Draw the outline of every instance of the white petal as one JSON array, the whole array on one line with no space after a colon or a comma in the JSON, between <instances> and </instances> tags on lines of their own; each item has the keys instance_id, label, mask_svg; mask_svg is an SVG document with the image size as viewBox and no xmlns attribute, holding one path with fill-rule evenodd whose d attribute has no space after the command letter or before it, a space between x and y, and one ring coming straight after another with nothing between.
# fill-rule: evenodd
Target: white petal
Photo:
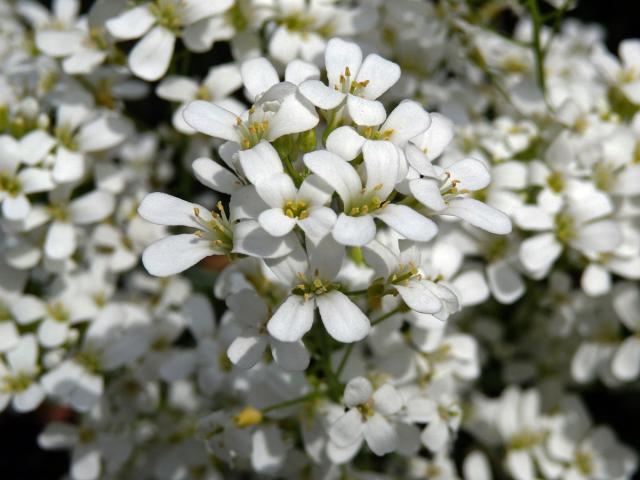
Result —
<instances>
[{"instance_id":1,"label":"white petal","mask_svg":"<svg viewBox=\"0 0 640 480\"><path fill-rule=\"evenodd\" d=\"M442 306L441 302L426 286L424 282L416 281L412 281L406 285L396 285L395 287L398 292L406 304L413 310L422 313L435 313L441 310Z\"/></svg>"},{"instance_id":2,"label":"white petal","mask_svg":"<svg viewBox=\"0 0 640 480\"><path fill-rule=\"evenodd\" d=\"M84 35L82 31L78 30L41 30L36 32L35 37L35 42L38 49L47 55L54 58L59 57L64 57L72 54L77 51L84 40Z\"/></svg>"},{"instance_id":3,"label":"white petal","mask_svg":"<svg viewBox=\"0 0 640 480\"><path fill-rule=\"evenodd\" d=\"M239 136L236 130L236 122L237 116L233 113L221 107L209 102L201 100L195 100L187 105L183 112L183 118L187 124L199 132L213 137L235 142L239 142Z\"/></svg>"},{"instance_id":4,"label":"white petal","mask_svg":"<svg viewBox=\"0 0 640 480\"><path fill-rule=\"evenodd\" d=\"M581 226L578 230L576 238L570 240L571 246L577 249L588 252L609 252L615 249L622 242L622 236L617 223L612 220L604 220L594 222Z\"/></svg>"},{"instance_id":5,"label":"white petal","mask_svg":"<svg viewBox=\"0 0 640 480\"><path fill-rule=\"evenodd\" d=\"M202 83L213 95L217 99L221 99L227 97L241 87L243 82L240 70L235 63L227 63L210 68L205 78Z\"/></svg>"},{"instance_id":6,"label":"white petal","mask_svg":"<svg viewBox=\"0 0 640 480\"><path fill-rule=\"evenodd\" d=\"M519 255L520 260L525 267L532 272L547 271L560 255L563 249L562 245L555 239L554 234L540 234L525 240L521 245Z\"/></svg>"},{"instance_id":7,"label":"white petal","mask_svg":"<svg viewBox=\"0 0 640 480\"><path fill-rule=\"evenodd\" d=\"M29 334L22 337L15 348L6 354L7 361L12 370L17 373L23 373L29 375L36 373L37 371L38 347L36 342L34 336Z\"/></svg>"},{"instance_id":8,"label":"white petal","mask_svg":"<svg viewBox=\"0 0 640 480\"><path fill-rule=\"evenodd\" d=\"M272 354L276 363L283 369L291 371L305 371L310 362L310 355L302 341L294 342L281 342L272 338L271 343Z\"/></svg>"},{"instance_id":9,"label":"white petal","mask_svg":"<svg viewBox=\"0 0 640 480\"><path fill-rule=\"evenodd\" d=\"M351 75L355 76L361 67L362 59L362 52L359 46L355 43L351 42L347 42L338 38L332 38L327 44L325 52L325 62L329 84L331 87L340 85L340 75L344 75L347 67L350 71Z\"/></svg>"},{"instance_id":10,"label":"white petal","mask_svg":"<svg viewBox=\"0 0 640 480\"><path fill-rule=\"evenodd\" d=\"M244 175L251 183L255 185L275 174L284 172L281 159L273 146L269 143L262 140L259 144L248 150L243 150L238 153L239 161Z\"/></svg>"},{"instance_id":11,"label":"white petal","mask_svg":"<svg viewBox=\"0 0 640 480\"><path fill-rule=\"evenodd\" d=\"M460 218L466 221L472 225L491 233L502 235L507 234L511 232L511 222L508 216L498 210L491 207L483 203L471 198L458 198L450 200L448 207L440 213L447 215L452 215Z\"/></svg>"},{"instance_id":12,"label":"white petal","mask_svg":"<svg viewBox=\"0 0 640 480\"><path fill-rule=\"evenodd\" d=\"M345 99L346 95L343 93L327 86L322 82L318 80L308 80L299 85L300 93L314 105L325 110L331 110L339 106Z\"/></svg>"},{"instance_id":13,"label":"white petal","mask_svg":"<svg viewBox=\"0 0 640 480\"><path fill-rule=\"evenodd\" d=\"M598 296L609 292L611 285L611 276L605 267L599 264L591 263L584 269L581 279L581 287L586 294L592 296Z\"/></svg>"},{"instance_id":14,"label":"white petal","mask_svg":"<svg viewBox=\"0 0 640 480\"><path fill-rule=\"evenodd\" d=\"M333 238L340 244L351 246L364 246L375 238L376 231L376 225L371 215L366 215L357 217L351 216L342 213L338 216L332 231Z\"/></svg>"},{"instance_id":15,"label":"white petal","mask_svg":"<svg viewBox=\"0 0 640 480\"><path fill-rule=\"evenodd\" d=\"M32 383L27 389L14 395L12 405L17 412L29 412L35 410L43 401L46 395L42 387L36 383Z\"/></svg>"},{"instance_id":16,"label":"white petal","mask_svg":"<svg viewBox=\"0 0 640 480\"><path fill-rule=\"evenodd\" d=\"M31 204L25 195L20 194L16 196L7 196L2 203L2 213L5 218L11 221L20 221L25 219L31 211Z\"/></svg>"},{"instance_id":17,"label":"white petal","mask_svg":"<svg viewBox=\"0 0 640 480\"><path fill-rule=\"evenodd\" d=\"M106 21L106 26L109 33L118 39L123 40L128 40L138 38L145 34L153 25L157 21L151 13L146 5L143 5L138 7L125 11L116 17Z\"/></svg>"},{"instance_id":18,"label":"white petal","mask_svg":"<svg viewBox=\"0 0 640 480\"><path fill-rule=\"evenodd\" d=\"M354 196L358 195L362 187L361 180L353 166L340 157L327 151L320 150L304 155L304 163L311 171L320 177L336 191L346 206L350 204L351 200Z\"/></svg>"},{"instance_id":19,"label":"white petal","mask_svg":"<svg viewBox=\"0 0 640 480\"><path fill-rule=\"evenodd\" d=\"M421 440L424 445L433 452L439 452L447 443L449 436L448 428L445 422L438 419L429 423L422 433L421 436Z\"/></svg>"},{"instance_id":20,"label":"white petal","mask_svg":"<svg viewBox=\"0 0 640 480\"><path fill-rule=\"evenodd\" d=\"M138 214L147 221L161 225L178 226L186 226L201 230L202 226L195 217L195 211L198 210L201 217L206 221L210 220L210 212L205 208L197 204L191 203L170 195L159 192L147 194L138 208Z\"/></svg>"},{"instance_id":21,"label":"white petal","mask_svg":"<svg viewBox=\"0 0 640 480\"><path fill-rule=\"evenodd\" d=\"M362 436L364 425L362 421L360 412L355 408L349 410L332 424L329 431L329 435L332 442L341 447L346 447L358 441Z\"/></svg>"},{"instance_id":22,"label":"white petal","mask_svg":"<svg viewBox=\"0 0 640 480\"><path fill-rule=\"evenodd\" d=\"M344 404L350 407L354 407L365 404L371 397L373 393L373 388L370 381L363 377L357 377L350 380L345 387L343 395Z\"/></svg>"},{"instance_id":23,"label":"white petal","mask_svg":"<svg viewBox=\"0 0 640 480\"><path fill-rule=\"evenodd\" d=\"M514 221L521 229L539 231L552 230L554 227L554 218L547 212L539 206L529 205L524 205L514 211Z\"/></svg>"},{"instance_id":24,"label":"white petal","mask_svg":"<svg viewBox=\"0 0 640 480\"><path fill-rule=\"evenodd\" d=\"M359 155L366 140L365 138L360 135L350 126L342 126L332 131L328 137L326 143L327 150L338 155L342 158L349 161L353 160Z\"/></svg>"},{"instance_id":25,"label":"white petal","mask_svg":"<svg viewBox=\"0 0 640 480\"><path fill-rule=\"evenodd\" d=\"M46 310L44 305L40 299L32 295L25 295L21 297L11 305L10 309L16 321L20 325L28 325L42 318L46 315Z\"/></svg>"},{"instance_id":26,"label":"white petal","mask_svg":"<svg viewBox=\"0 0 640 480\"><path fill-rule=\"evenodd\" d=\"M256 191L269 207L282 209L287 201L291 201L295 199L297 194L297 190L290 176L284 173L275 173L256 184Z\"/></svg>"},{"instance_id":27,"label":"white petal","mask_svg":"<svg viewBox=\"0 0 640 480\"><path fill-rule=\"evenodd\" d=\"M461 272L451 283L454 288L460 304L462 307L477 305L483 303L489 298L490 294L489 288L485 279L481 272L476 269Z\"/></svg>"},{"instance_id":28,"label":"white petal","mask_svg":"<svg viewBox=\"0 0 640 480\"><path fill-rule=\"evenodd\" d=\"M90 444L86 446L79 446L73 450L71 462L71 471L72 477L76 480L97 480L100 476L101 466L100 451L97 446Z\"/></svg>"},{"instance_id":29,"label":"white petal","mask_svg":"<svg viewBox=\"0 0 640 480\"><path fill-rule=\"evenodd\" d=\"M613 357L611 367L614 375L619 379L625 381L630 381L636 379L640 373L640 339L634 336L630 336L620 346Z\"/></svg>"},{"instance_id":30,"label":"white petal","mask_svg":"<svg viewBox=\"0 0 640 480\"><path fill-rule=\"evenodd\" d=\"M352 95L348 95L347 100L347 110L351 119L359 126L376 126L382 124L385 120L386 116L386 112L382 103L376 100L370 100Z\"/></svg>"},{"instance_id":31,"label":"white petal","mask_svg":"<svg viewBox=\"0 0 640 480\"><path fill-rule=\"evenodd\" d=\"M368 419L364 426L363 435L367 444L374 454L381 456L394 451L396 449L398 441L396 429L379 413L374 413L372 417Z\"/></svg>"},{"instance_id":32,"label":"white petal","mask_svg":"<svg viewBox=\"0 0 640 480\"><path fill-rule=\"evenodd\" d=\"M499 261L488 264L487 268L487 279L491 290L495 298L501 303L506 304L510 304L514 302L524 294L525 290L524 282L518 272L505 261Z\"/></svg>"},{"instance_id":33,"label":"white petal","mask_svg":"<svg viewBox=\"0 0 640 480\"><path fill-rule=\"evenodd\" d=\"M400 67L395 63L385 59L376 54L370 54L365 59L356 77L357 82L369 81L366 87L358 91L366 98L371 99L375 99L379 97L395 84L399 79L401 74Z\"/></svg>"},{"instance_id":34,"label":"white petal","mask_svg":"<svg viewBox=\"0 0 640 480\"><path fill-rule=\"evenodd\" d=\"M41 130L34 130L26 135L20 140L19 151L21 160L28 165L34 165L42 161L45 157L57 143L56 140L47 133Z\"/></svg>"},{"instance_id":35,"label":"white petal","mask_svg":"<svg viewBox=\"0 0 640 480\"><path fill-rule=\"evenodd\" d=\"M272 208L262 212L258 218L258 221L261 227L269 234L275 237L281 237L292 231L296 224L296 220L284 214L282 208Z\"/></svg>"},{"instance_id":36,"label":"white petal","mask_svg":"<svg viewBox=\"0 0 640 480\"><path fill-rule=\"evenodd\" d=\"M392 133L388 139L394 143L399 145L404 143L426 131L429 127L431 122L429 114L424 109L421 105L413 101L403 101L392 111L380 129L383 132L391 131Z\"/></svg>"},{"instance_id":37,"label":"white petal","mask_svg":"<svg viewBox=\"0 0 640 480\"><path fill-rule=\"evenodd\" d=\"M208 158L198 158L192 163L192 168L197 179L206 186L218 192L229 194L229 195L238 190L242 185L238 178L231 172L216 162Z\"/></svg>"},{"instance_id":38,"label":"white petal","mask_svg":"<svg viewBox=\"0 0 640 480\"><path fill-rule=\"evenodd\" d=\"M270 426L260 427L255 431L252 437L251 452L251 465L258 475L263 476L273 476L280 471L287 456L287 447L283 440L281 431L275 424Z\"/></svg>"},{"instance_id":39,"label":"white petal","mask_svg":"<svg viewBox=\"0 0 640 480\"><path fill-rule=\"evenodd\" d=\"M249 98L253 103L260 94L265 92L280 81L277 72L269 60L263 57L253 58L242 63L240 68L243 83L248 93Z\"/></svg>"},{"instance_id":40,"label":"white petal","mask_svg":"<svg viewBox=\"0 0 640 480\"><path fill-rule=\"evenodd\" d=\"M517 480L534 480L536 477L533 463L530 454L527 450L514 450L507 453L506 463L508 471Z\"/></svg>"},{"instance_id":41,"label":"white petal","mask_svg":"<svg viewBox=\"0 0 640 480\"><path fill-rule=\"evenodd\" d=\"M491 178L489 172L481 161L471 158L466 158L450 165L445 171L449 172L452 179L458 181L457 188L462 191L466 190L473 191L479 190L485 188L490 182Z\"/></svg>"},{"instance_id":42,"label":"white petal","mask_svg":"<svg viewBox=\"0 0 640 480\"><path fill-rule=\"evenodd\" d=\"M182 20L185 25L189 25L215 15L223 13L233 5L233 0L217 0L213 1L209 0L183 0L181 7Z\"/></svg>"},{"instance_id":43,"label":"white petal","mask_svg":"<svg viewBox=\"0 0 640 480\"><path fill-rule=\"evenodd\" d=\"M412 195L423 205L435 211L442 211L446 206L443 198L441 194L440 189L436 180L424 178L420 178L409 181L409 188Z\"/></svg>"},{"instance_id":44,"label":"white petal","mask_svg":"<svg viewBox=\"0 0 640 480\"><path fill-rule=\"evenodd\" d=\"M345 295L337 290L334 290L327 293L320 295L316 298L321 318L328 333L336 340L340 342L347 343L355 342L363 339L368 333L370 329L370 322L366 315Z\"/></svg>"},{"instance_id":45,"label":"white petal","mask_svg":"<svg viewBox=\"0 0 640 480\"><path fill-rule=\"evenodd\" d=\"M175 102L185 102L193 100L197 97L199 85L191 78L174 75L169 75L162 80L156 88L156 95L163 99Z\"/></svg>"},{"instance_id":46,"label":"white petal","mask_svg":"<svg viewBox=\"0 0 640 480\"><path fill-rule=\"evenodd\" d=\"M94 190L75 199L69 204L69 213L74 222L81 225L93 223L103 220L111 214L115 207L115 199L112 193L100 190Z\"/></svg>"},{"instance_id":47,"label":"white petal","mask_svg":"<svg viewBox=\"0 0 640 480\"><path fill-rule=\"evenodd\" d=\"M189 268L197 263L205 257L223 253L213 248L211 241L191 234L181 234L167 237L156 241L147 247L144 251L142 257L142 262L148 272L152 275L163 277L179 273Z\"/></svg>"},{"instance_id":48,"label":"white petal","mask_svg":"<svg viewBox=\"0 0 640 480\"><path fill-rule=\"evenodd\" d=\"M84 174L84 156L76 152L69 151L62 146L57 149L54 167L52 171L53 179L58 183L70 183L81 179Z\"/></svg>"},{"instance_id":49,"label":"white petal","mask_svg":"<svg viewBox=\"0 0 640 480\"><path fill-rule=\"evenodd\" d=\"M53 422L47 424L43 432L40 433L37 440L40 447L46 450L55 449L71 448L76 444L78 431L76 426L66 423L53 421Z\"/></svg>"},{"instance_id":50,"label":"white petal","mask_svg":"<svg viewBox=\"0 0 640 480\"><path fill-rule=\"evenodd\" d=\"M269 141L273 141L282 136L305 131L315 127L319 121L319 117L314 106L304 97L299 92L295 91L293 93L285 96L277 112L271 118L269 122L269 128L265 138ZM278 87L276 84L272 89ZM264 97L260 100L265 100Z\"/></svg>"},{"instance_id":51,"label":"white petal","mask_svg":"<svg viewBox=\"0 0 640 480\"><path fill-rule=\"evenodd\" d=\"M375 191L381 200L385 200L393 190L396 181L399 164L398 156L396 148L391 142L385 141L369 141L364 144L362 150L367 177L365 187L370 192Z\"/></svg>"},{"instance_id":52,"label":"white petal","mask_svg":"<svg viewBox=\"0 0 640 480\"><path fill-rule=\"evenodd\" d=\"M76 235L74 226L69 223L55 221L52 223L47 232L44 248L45 254L50 258L56 260L62 260L66 259L72 255L76 248Z\"/></svg>"},{"instance_id":53,"label":"white petal","mask_svg":"<svg viewBox=\"0 0 640 480\"><path fill-rule=\"evenodd\" d=\"M235 225L233 239L233 253L241 253L266 259L271 258L277 258L290 254L298 241L294 233L281 237L275 237L269 234L255 221L242 221Z\"/></svg>"},{"instance_id":54,"label":"white petal","mask_svg":"<svg viewBox=\"0 0 640 480\"><path fill-rule=\"evenodd\" d=\"M622 322L627 328L633 332L636 332L640 331L640 290L635 285L630 284L626 285L617 292L613 300L613 305L616 312Z\"/></svg>"},{"instance_id":55,"label":"white petal","mask_svg":"<svg viewBox=\"0 0 640 480\"><path fill-rule=\"evenodd\" d=\"M289 63L288 64L285 70L285 81L298 85L302 84L306 80L318 79L320 76L319 68L314 64L297 59Z\"/></svg>"},{"instance_id":56,"label":"white petal","mask_svg":"<svg viewBox=\"0 0 640 480\"><path fill-rule=\"evenodd\" d=\"M430 422L438 417L437 403L432 399L424 397L413 397L407 401L407 416L412 422L419 423L426 423Z\"/></svg>"},{"instance_id":57,"label":"white petal","mask_svg":"<svg viewBox=\"0 0 640 480\"><path fill-rule=\"evenodd\" d=\"M373 395L374 405L376 410L384 415L392 415L398 413L403 406L403 401L401 397L394 387L390 383L385 383L375 391Z\"/></svg>"},{"instance_id":58,"label":"white petal","mask_svg":"<svg viewBox=\"0 0 640 480\"><path fill-rule=\"evenodd\" d=\"M337 219L336 213L330 207L320 207L309 210L308 218L298 221L299 226L305 233L309 237L313 240L325 237L333 228Z\"/></svg>"},{"instance_id":59,"label":"white petal","mask_svg":"<svg viewBox=\"0 0 640 480\"><path fill-rule=\"evenodd\" d=\"M304 297L297 295L290 295L282 305L280 305L269 321L267 327L269 334L278 340L285 342L295 342L300 340L311 328L313 321L315 306L313 299L305 300Z\"/></svg>"},{"instance_id":60,"label":"white petal","mask_svg":"<svg viewBox=\"0 0 640 480\"><path fill-rule=\"evenodd\" d=\"M136 76L148 81L154 81L159 79L167 72L173 53L176 38L172 32L161 26L156 26L145 35L134 47L129 56L129 67Z\"/></svg>"},{"instance_id":61,"label":"white petal","mask_svg":"<svg viewBox=\"0 0 640 480\"><path fill-rule=\"evenodd\" d=\"M384 222L390 227L408 239L421 242L429 241L438 233L438 227L433 221L409 207L405 205L395 204L388 204L380 210L375 212L375 216Z\"/></svg>"},{"instance_id":62,"label":"white petal","mask_svg":"<svg viewBox=\"0 0 640 480\"><path fill-rule=\"evenodd\" d=\"M16 326L13 322L7 321L2 321L0 324L0 353L3 353L15 347L18 342L20 337Z\"/></svg>"},{"instance_id":63,"label":"white petal","mask_svg":"<svg viewBox=\"0 0 640 480\"><path fill-rule=\"evenodd\" d=\"M23 168L18 175L24 193L28 194L52 190L55 186L55 184L52 180L51 174L48 170L41 168Z\"/></svg>"},{"instance_id":64,"label":"white petal","mask_svg":"<svg viewBox=\"0 0 640 480\"><path fill-rule=\"evenodd\" d=\"M252 367L258 363L263 354L267 344L267 339L263 336L256 335L248 336L239 335L241 336L236 337L227 350L227 354L232 363L244 369L247 369Z\"/></svg>"},{"instance_id":65,"label":"white petal","mask_svg":"<svg viewBox=\"0 0 640 480\"><path fill-rule=\"evenodd\" d=\"M426 156L428 161L432 161L438 157L450 143L454 134L454 129L453 122L442 114L436 113L430 114L431 124L424 134L413 140L422 150Z\"/></svg>"},{"instance_id":66,"label":"white petal","mask_svg":"<svg viewBox=\"0 0 640 480\"><path fill-rule=\"evenodd\" d=\"M88 122L81 127L76 137L79 151L86 152L95 152L105 150L115 146L124 141L132 132L132 127L128 120L120 116L113 114L103 114Z\"/></svg>"},{"instance_id":67,"label":"white petal","mask_svg":"<svg viewBox=\"0 0 640 480\"><path fill-rule=\"evenodd\" d=\"M39 341L41 345L47 348L57 347L63 344L67 339L69 335L69 325L65 322L61 322L48 318L39 324L37 332Z\"/></svg>"}]
</instances>

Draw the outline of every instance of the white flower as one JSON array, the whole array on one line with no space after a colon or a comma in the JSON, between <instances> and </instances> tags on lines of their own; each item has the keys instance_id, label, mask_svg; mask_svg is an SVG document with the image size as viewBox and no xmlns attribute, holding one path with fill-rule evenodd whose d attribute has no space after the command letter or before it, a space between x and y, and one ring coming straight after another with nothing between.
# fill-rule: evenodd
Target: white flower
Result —
<instances>
[{"instance_id":1,"label":"white flower","mask_svg":"<svg viewBox=\"0 0 640 480\"><path fill-rule=\"evenodd\" d=\"M241 69L242 78L249 97L255 104L240 116L222 107L199 99L188 104L183 113L183 117L187 124L197 131L213 137L237 143L243 149L248 149L256 145L263 139L271 142L285 135L303 132L313 128L318 124L319 118L312 104L298 92L297 83L309 78L318 78L318 69L303 62L296 62L289 65L285 73L285 82L279 82L278 74L268 60L261 57L243 62Z\"/></svg>"},{"instance_id":2,"label":"white flower","mask_svg":"<svg viewBox=\"0 0 640 480\"><path fill-rule=\"evenodd\" d=\"M187 104L191 101L199 99L213 102L222 107L235 112L242 112L245 107L240 103L228 97L242 85L239 67L234 64L223 64L211 68L200 84L189 77L176 75L170 75L164 78L156 88L156 94L163 99L181 103L174 112L172 119L174 127L182 133L192 134L196 131L183 120L183 112Z\"/></svg>"},{"instance_id":3,"label":"white flower","mask_svg":"<svg viewBox=\"0 0 640 480\"><path fill-rule=\"evenodd\" d=\"M19 144L11 136L4 135L0 137L0 201L2 205L2 215L9 221L23 221L29 214L31 210L31 204L27 195L34 193L52 190L55 185L48 170L36 167L20 168L20 157Z\"/></svg>"},{"instance_id":4,"label":"white flower","mask_svg":"<svg viewBox=\"0 0 640 480\"><path fill-rule=\"evenodd\" d=\"M346 385L344 393L344 402L348 410L331 425L329 433L332 442L340 447L347 448L365 441L374 454L381 456L394 451L398 446L398 435L392 419L403 407L402 399L393 386L387 383L374 390L372 384L363 377L355 377Z\"/></svg>"},{"instance_id":5,"label":"white flower","mask_svg":"<svg viewBox=\"0 0 640 480\"><path fill-rule=\"evenodd\" d=\"M286 370L306 370L310 360L309 354L302 341L292 342L282 342L268 335L266 326L270 318L270 309L263 299L251 290L243 290L227 297L226 302L231 311L235 320L242 325L242 332L229 346L227 353L231 361L242 368L251 368L261 359L268 344L276 363Z\"/></svg>"},{"instance_id":6,"label":"white flower","mask_svg":"<svg viewBox=\"0 0 640 480\"><path fill-rule=\"evenodd\" d=\"M196 26L197 22L227 10L232 4L232 0L154 0L124 11L116 17L108 20L105 24L110 34L119 40L130 40L142 37L136 44L129 55L129 67L135 75L148 81L156 81L166 73L172 58L177 36L182 36L188 46L192 37L196 43L201 33Z\"/></svg>"},{"instance_id":7,"label":"white flower","mask_svg":"<svg viewBox=\"0 0 640 480\"><path fill-rule=\"evenodd\" d=\"M453 433L457 431L462 420L462 410L458 401L452 393L452 386L445 381L431 383L424 395L412 397L407 400L407 416L410 421L417 423L423 423L427 424L421 435L422 443L433 452L442 451L448 444Z\"/></svg>"},{"instance_id":8,"label":"white flower","mask_svg":"<svg viewBox=\"0 0 640 480\"><path fill-rule=\"evenodd\" d=\"M362 51L357 44L334 38L327 43L325 54L325 62L328 79L328 86L317 80L304 81L300 86L301 93L320 109L333 111L344 104L347 118L360 126L376 126L382 124L386 117L386 112L382 103L376 100L379 97L396 83L400 77L400 67L396 64L383 58L376 54L370 54L362 61ZM337 114L331 123L339 119L341 115Z\"/></svg>"},{"instance_id":9,"label":"white flower","mask_svg":"<svg viewBox=\"0 0 640 480\"><path fill-rule=\"evenodd\" d=\"M638 335L640 332L640 290L631 284L622 284L617 292L614 291L613 306L622 323L632 334L624 340L614 355L612 361L612 373L621 380L626 381L634 380L640 373L640 339Z\"/></svg>"},{"instance_id":10,"label":"white flower","mask_svg":"<svg viewBox=\"0 0 640 480\"><path fill-rule=\"evenodd\" d=\"M307 238L307 254L299 247L288 255L276 260L266 260L267 264L276 276L291 288L291 293L277 309L267 324L267 330L275 338L283 342L297 342L312 328L316 306L326 330L337 341L345 343L355 342L363 339L368 334L370 327L369 319L347 296L336 288L335 280L343 263L344 247L338 244L329 235L316 243Z\"/></svg>"},{"instance_id":11,"label":"white flower","mask_svg":"<svg viewBox=\"0 0 640 480\"><path fill-rule=\"evenodd\" d=\"M11 402L14 409L19 412L27 412L36 409L45 398L45 393L38 381L40 369L38 365L38 348L37 343L33 335L23 335L15 347L5 354L7 365L0 359L0 412Z\"/></svg>"},{"instance_id":12,"label":"white flower","mask_svg":"<svg viewBox=\"0 0 640 480\"><path fill-rule=\"evenodd\" d=\"M326 46L325 36L329 34L333 36L350 36L366 31L374 26L377 19L376 10L368 5L364 5L349 9L319 0L312 0L308 3L301 0L276 0L274 20L277 25L271 34L268 46L270 55L277 60L285 64L290 62L300 57L306 61L318 63Z\"/></svg>"},{"instance_id":13,"label":"white flower","mask_svg":"<svg viewBox=\"0 0 640 480\"><path fill-rule=\"evenodd\" d=\"M397 232L409 239L416 241L427 241L434 237L437 232L437 227L434 222L405 205L390 203L390 199L395 187L399 165L398 154L395 146L388 141L366 142L363 146L364 167L366 178L364 182L354 167L350 163L330 152L321 150L309 153L303 157L305 165L334 189L338 194L343 204L343 213L339 214L332 231L333 238L345 245L364 246L374 238L376 231L375 218L380 219Z\"/></svg>"},{"instance_id":14,"label":"white flower","mask_svg":"<svg viewBox=\"0 0 640 480\"><path fill-rule=\"evenodd\" d=\"M520 261L534 275L544 277L567 244L578 251L602 253L614 250L621 241L620 231L615 221L602 218L613 212L613 204L607 195L596 190L591 184L573 182L568 187L566 194L568 204L563 210L562 203L551 197L540 194L537 205L527 205L515 210L514 217L516 224L523 229L541 232L522 242L520 249Z\"/></svg>"},{"instance_id":15,"label":"white flower","mask_svg":"<svg viewBox=\"0 0 640 480\"><path fill-rule=\"evenodd\" d=\"M618 50L620 60L601 47L595 52L593 60L607 81L621 90L621 91L629 100L635 104L640 104L640 42L636 39L629 39L621 41Z\"/></svg>"}]
</instances>

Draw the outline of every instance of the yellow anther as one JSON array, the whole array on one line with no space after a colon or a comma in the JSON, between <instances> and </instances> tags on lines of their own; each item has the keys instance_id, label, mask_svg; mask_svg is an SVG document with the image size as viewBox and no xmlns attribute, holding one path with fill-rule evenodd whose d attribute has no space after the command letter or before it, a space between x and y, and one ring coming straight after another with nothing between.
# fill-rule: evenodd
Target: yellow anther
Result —
<instances>
[{"instance_id":1,"label":"yellow anther","mask_svg":"<svg viewBox=\"0 0 640 480\"><path fill-rule=\"evenodd\" d=\"M351 76L351 72L349 67L347 66L346 65L345 72L345 76L349 77Z\"/></svg>"},{"instance_id":2,"label":"yellow anther","mask_svg":"<svg viewBox=\"0 0 640 480\"><path fill-rule=\"evenodd\" d=\"M195 217L200 218L200 209L198 207L194 207L194 213Z\"/></svg>"},{"instance_id":3,"label":"yellow anther","mask_svg":"<svg viewBox=\"0 0 640 480\"><path fill-rule=\"evenodd\" d=\"M245 428L251 426L256 425L261 423L263 418L261 411L253 407L246 407L236 415L233 418L234 424L239 428Z\"/></svg>"}]
</instances>

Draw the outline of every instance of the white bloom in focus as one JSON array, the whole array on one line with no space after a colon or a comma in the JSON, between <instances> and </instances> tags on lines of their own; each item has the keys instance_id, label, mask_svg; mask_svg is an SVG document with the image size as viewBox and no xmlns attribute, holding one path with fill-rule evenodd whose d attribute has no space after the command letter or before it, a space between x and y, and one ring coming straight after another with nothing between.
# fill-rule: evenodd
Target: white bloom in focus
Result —
<instances>
[{"instance_id":1,"label":"white bloom in focus","mask_svg":"<svg viewBox=\"0 0 640 480\"><path fill-rule=\"evenodd\" d=\"M360 126L376 126L382 124L386 117L386 112L382 103L377 99L397 82L401 73L398 65L375 54L368 55L363 62L361 49L357 44L334 38L329 41L325 53L325 62L328 79L328 86L318 80L311 80L304 82L300 85L300 92L321 110L333 110L343 106L348 119ZM338 121L341 115L339 113L329 123Z\"/></svg>"},{"instance_id":2,"label":"white bloom in focus","mask_svg":"<svg viewBox=\"0 0 640 480\"><path fill-rule=\"evenodd\" d=\"M339 215L332 231L333 237L342 245L362 246L374 239L376 232L375 218L380 219L390 227L408 239L416 241L429 241L437 234L437 227L434 222L406 205L390 203L390 197L393 193L396 184L399 165L397 149L392 143L384 141L365 142L362 148L364 160L364 171L366 180L362 180L358 172L353 165L329 151L317 151L306 154L303 158L306 166L334 189L342 200L343 210Z\"/></svg>"},{"instance_id":3,"label":"white bloom in focus","mask_svg":"<svg viewBox=\"0 0 640 480\"><path fill-rule=\"evenodd\" d=\"M297 342L312 328L316 306L326 330L335 340L345 343L355 342L363 339L369 333L370 321L366 316L345 294L338 290L339 284L334 283L342 265L345 253L344 247L336 243L331 236L327 236L315 244L310 238L306 241L307 254L300 247L281 259L265 261L275 275L291 288L291 293L277 309L267 324L267 330L275 338L283 342Z\"/></svg>"}]
</instances>

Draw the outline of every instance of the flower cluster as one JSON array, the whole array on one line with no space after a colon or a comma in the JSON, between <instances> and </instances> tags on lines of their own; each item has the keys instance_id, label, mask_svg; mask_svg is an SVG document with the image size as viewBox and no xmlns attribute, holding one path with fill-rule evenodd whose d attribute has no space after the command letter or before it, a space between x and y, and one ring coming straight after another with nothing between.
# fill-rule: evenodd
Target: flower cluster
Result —
<instances>
[{"instance_id":1,"label":"flower cluster","mask_svg":"<svg viewBox=\"0 0 640 480\"><path fill-rule=\"evenodd\" d=\"M370 478L608 480L633 478L638 454L617 438L616 427L595 423L581 395L597 382L608 389L638 386L640 369L640 40L624 40L616 56L606 50L601 29L562 19L574 2L506 1L480 12L471 2L416 0L201 0L95 1L86 10L78 0L54 0L50 10L33 0L0 1L0 411L30 412L46 404L57 406L69 421L49 421L37 439L41 448L71 450L71 479ZM518 20L506 31L502 14Z\"/></svg>"}]
</instances>

